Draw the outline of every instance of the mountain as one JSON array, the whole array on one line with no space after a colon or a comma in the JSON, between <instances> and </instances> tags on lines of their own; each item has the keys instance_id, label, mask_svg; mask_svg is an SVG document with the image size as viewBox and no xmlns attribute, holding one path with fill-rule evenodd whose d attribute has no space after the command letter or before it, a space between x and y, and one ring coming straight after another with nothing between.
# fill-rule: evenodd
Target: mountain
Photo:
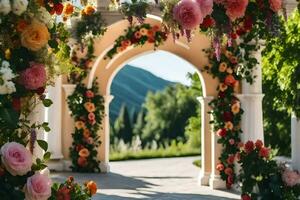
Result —
<instances>
[{"instance_id":1,"label":"mountain","mask_svg":"<svg viewBox=\"0 0 300 200\"><path fill-rule=\"evenodd\" d=\"M131 114L135 111L135 112L139 112L145 100L146 95L150 91L155 92L163 89L167 86L171 85L176 83L162 79L147 71L130 65L127 65L121 69L114 78L111 87L111 93L114 97L114 98L110 105L110 116L111 122L114 122L118 115L122 104L126 104L127 107Z\"/></svg>"}]
</instances>

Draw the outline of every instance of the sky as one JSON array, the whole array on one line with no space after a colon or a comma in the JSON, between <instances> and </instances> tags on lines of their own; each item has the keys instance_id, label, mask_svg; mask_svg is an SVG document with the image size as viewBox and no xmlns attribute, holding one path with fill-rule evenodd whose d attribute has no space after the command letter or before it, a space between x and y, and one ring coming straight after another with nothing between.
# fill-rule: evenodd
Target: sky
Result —
<instances>
[{"instance_id":1,"label":"sky","mask_svg":"<svg viewBox=\"0 0 300 200\"><path fill-rule=\"evenodd\" d=\"M173 54L163 51L157 51L152 53L138 57L128 63L129 64L136 67L144 69L152 73L157 76L170 81L175 82L179 82L186 85L190 85L190 82L186 76L188 72L192 72L190 73L196 72L195 68L189 63L181 58Z\"/></svg>"}]
</instances>

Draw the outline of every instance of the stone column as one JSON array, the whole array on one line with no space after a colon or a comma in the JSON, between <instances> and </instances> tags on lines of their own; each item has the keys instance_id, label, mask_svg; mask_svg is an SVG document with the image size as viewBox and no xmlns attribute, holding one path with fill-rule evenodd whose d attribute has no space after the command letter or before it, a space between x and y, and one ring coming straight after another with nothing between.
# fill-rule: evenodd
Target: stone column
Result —
<instances>
[{"instance_id":1,"label":"stone column","mask_svg":"<svg viewBox=\"0 0 300 200\"><path fill-rule=\"evenodd\" d=\"M201 170L199 175L199 179L198 181L200 185L203 185L208 186L209 184L209 180L211 173L211 155L212 157L211 150L211 126L209 122L210 120L210 115L208 112L211 110L208 104L213 99L212 95L207 97L199 97L197 98L198 100L201 104L201 151Z\"/></svg>"},{"instance_id":2,"label":"stone column","mask_svg":"<svg viewBox=\"0 0 300 200\"><path fill-rule=\"evenodd\" d=\"M71 116L71 112L68 107L67 101L67 97L73 93L75 89L76 85L72 84L65 84L62 86L64 90L64 96L62 99L62 104L64 105L62 108L62 131L61 129L62 137L62 143L63 151L62 151L64 158L64 170L70 170L71 161L69 159L69 148L71 147L72 143L72 135L71 135L74 131L74 121L72 117Z\"/></svg>"},{"instance_id":3,"label":"stone column","mask_svg":"<svg viewBox=\"0 0 300 200\"><path fill-rule=\"evenodd\" d=\"M293 112L291 119L291 138L292 160L292 167L296 170L300 170L300 134L300 119L296 117L294 113Z\"/></svg>"},{"instance_id":4,"label":"stone column","mask_svg":"<svg viewBox=\"0 0 300 200\"><path fill-rule=\"evenodd\" d=\"M222 151L222 145L217 142L219 138L219 136L214 132L212 131L210 132L211 136L211 153L212 157L211 164L211 175L209 181L209 185L211 189L226 189L226 182L221 179L219 171L216 168L217 164L220 162L219 159L220 156Z\"/></svg>"},{"instance_id":5,"label":"stone column","mask_svg":"<svg viewBox=\"0 0 300 200\"><path fill-rule=\"evenodd\" d=\"M98 153L98 158L100 161L100 166L101 172L106 173L110 171L109 162L109 156L110 136L110 132L109 113L109 107L110 103L113 99L113 96L111 95L105 95L104 98L104 110L103 127L99 132L101 143Z\"/></svg>"},{"instance_id":6,"label":"stone column","mask_svg":"<svg viewBox=\"0 0 300 200\"><path fill-rule=\"evenodd\" d=\"M249 83L244 80L242 82L242 94L237 95L241 102L241 108L245 111L242 117L241 127L243 131L242 137L242 141L255 140L259 139L264 141L263 120L262 102L263 98L262 89L262 80L261 55L261 51L255 52L255 56L259 63L253 70L253 75L255 76L254 81L252 84Z\"/></svg>"}]
</instances>

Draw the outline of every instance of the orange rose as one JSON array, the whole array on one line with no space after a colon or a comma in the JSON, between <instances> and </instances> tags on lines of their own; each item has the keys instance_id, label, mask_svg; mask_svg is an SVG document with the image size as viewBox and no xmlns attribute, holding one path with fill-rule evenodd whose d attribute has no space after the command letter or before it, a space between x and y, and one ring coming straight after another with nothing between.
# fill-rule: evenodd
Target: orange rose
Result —
<instances>
[{"instance_id":1,"label":"orange rose","mask_svg":"<svg viewBox=\"0 0 300 200\"><path fill-rule=\"evenodd\" d=\"M85 109L89 112L95 112L96 109L94 104L90 102L86 102L84 105Z\"/></svg>"},{"instance_id":2,"label":"orange rose","mask_svg":"<svg viewBox=\"0 0 300 200\"><path fill-rule=\"evenodd\" d=\"M97 184L93 181L89 181L86 185L87 188L90 192L92 196L93 195L97 193Z\"/></svg>"},{"instance_id":3,"label":"orange rose","mask_svg":"<svg viewBox=\"0 0 300 200\"><path fill-rule=\"evenodd\" d=\"M66 15L71 15L74 11L74 7L71 3L67 3L64 8L63 13Z\"/></svg>"},{"instance_id":4,"label":"orange rose","mask_svg":"<svg viewBox=\"0 0 300 200\"><path fill-rule=\"evenodd\" d=\"M227 68L227 64L225 62L221 62L223 63L220 63L219 68L220 73L221 72L225 72Z\"/></svg>"},{"instance_id":5,"label":"orange rose","mask_svg":"<svg viewBox=\"0 0 300 200\"><path fill-rule=\"evenodd\" d=\"M228 51L225 51L225 56L228 58L232 57L233 53L232 55L232 52Z\"/></svg>"},{"instance_id":6,"label":"orange rose","mask_svg":"<svg viewBox=\"0 0 300 200\"><path fill-rule=\"evenodd\" d=\"M228 130L232 130L233 129L233 125L232 122L229 121L225 123L225 127L223 128L226 128Z\"/></svg>"},{"instance_id":7,"label":"orange rose","mask_svg":"<svg viewBox=\"0 0 300 200\"><path fill-rule=\"evenodd\" d=\"M89 156L90 154L89 150L85 148L81 149L79 152L79 156L85 158Z\"/></svg>"},{"instance_id":8,"label":"orange rose","mask_svg":"<svg viewBox=\"0 0 300 200\"><path fill-rule=\"evenodd\" d=\"M233 114L236 114L240 112L240 103L238 102L236 103L231 106L231 110Z\"/></svg>"},{"instance_id":9,"label":"orange rose","mask_svg":"<svg viewBox=\"0 0 300 200\"><path fill-rule=\"evenodd\" d=\"M89 5L87 5L84 9L84 14L87 15L91 15L95 12L95 8L93 6Z\"/></svg>"},{"instance_id":10,"label":"orange rose","mask_svg":"<svg viewBox=\"0 0 300 200\"><path fill-rule=\"evenodd\" d=\"M136 39L140 39L142 36L140 32L138 30L137 33L136 31L134 35Z\"/></svg>"},{"instance_id":11,"label":"orange rose","mask_svg":"<svg viewBox=\"0 0 300 200\"><path fill-rule=\"evenodd\" d=\"M84 128L85 127L85 123L82 121L76 121L75 123L75 127L79 130Z\"/></svg>"},{"instance_id":12,"label":"orange rose","mask_svg":"<svg viewBox=\"0 0 300 200\"><path fill-rule=\"evenodd\" d=\"M233 72L232 68L228 67L230 68L227 68L226 72L229 74L232 74Z\"/></svg>"},{"instance_id":13,"label":"orange rose","mask_svg":"<svg viewBox=\"0 0 300 200\"><path fill-rule=\"evenodd\" d=\"M49 38L50 40L50 35L46 26L44 25L46 24L41 23L36 20L33 20L31 24L27 26L21 34L21 45L33 51L37 51L44 47L48 42Z\"/></svg>"},{"instance_id":14,"label":"orange rose","mask_svg":"<svg viewBox=\"0 0 300 200\"><path fill-rule=\"evenodd\" d=\"M152 30L148 30L147 32L147 36L150 37L154 37L154 31Z\"/></svg>"},{"instance_id":15,"label":"orange rose","mask_svg":"<svg viewBox=\"0 0 300 200\"><path fill-rule=\"evenodd\" d=\"M122 46L121 47L117 47L117 53L119 53L127 49L125 48L127 47Z\"/></svg>"},{"instance_id":16,"label":"orange rose","mask_svg":"<svg viewBox=\"0 0 300 200\"><path fill-rule=\"evenodd\" d=\"M90 131L88 129L84 129L83 134L84 138L86 138L90 137Z\"/></svg>"},{"instance_id":17,"label":"orange rose","mask_svg":"<svg viewBox=\"0 0 300 200\"><path fill-rule=\"evenodd\" d=\"M237 82L233 75L227 75L224 81L226 85L234 86L236 83Z\"/></svg>"},{"instance_id":18,"label":"orange rose","mask_svg":"<svg viewBox=\"0 0 300 200\"><path fill-rule=\"evenodd\" d=\"M131 41L129 40L125 40L121 42L121 46L126 48L127 47L131 45Z\"/></svg>"},{"instance_id":19,"label":"orange rose","mask_svg":"<svg viewBox=\"0 0 300 200\"><path fill-rule=\"evenodd\" d=\"M160 31L160 26L158 25L154 25L152 28L153 31L155 32Z\"/></svg>"}]
</instances>

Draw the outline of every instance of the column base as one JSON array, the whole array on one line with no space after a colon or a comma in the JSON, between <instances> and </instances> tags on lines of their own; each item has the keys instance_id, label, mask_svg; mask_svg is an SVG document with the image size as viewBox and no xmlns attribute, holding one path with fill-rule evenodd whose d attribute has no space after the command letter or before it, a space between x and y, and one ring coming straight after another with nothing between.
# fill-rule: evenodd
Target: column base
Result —
<instances>
[{"instance_id":1,"label":"column base","mask_svg":"<svg viewBox=\"0 0 300 200\"><path fill-rule=\"evenodd\" d=\"M218 175L214 175L216 176L211 176L209 180L209 185L211 189L226 189L226 182L222 180L220 176Z\"/></svg>"},{"instance_id":2,"label":"column base","mask_svg":"<svg viewBox=\"0 0 300 200\"><path fill-rule=\"evenodd\" d=\"M99 166L101 171L101 173L109 173L110 171L110 167L109 163L103 163L101 162Z\"/></svg>"},{"instance_id":3,"label":"column base","mask_svg":"<svg viewBox=\"0 0 300 200\"><path fill-rule=\"evenodd\" d=\"M50 160L47 164L49 170L58 171L64 171L64 163L61 161L63 160L57 159L53 160Z\"/></svg>"},{"instance_id":4,"label":"column base","mask_svg":"<svg viewBox=\"0 0 300 200\"><path fill-rule=\"evenodd\" d=\"M209 186L209 182L211 173L207 172L200 172L198 179L198 184L202 186Z\"/></svg>"}]
</instances>

